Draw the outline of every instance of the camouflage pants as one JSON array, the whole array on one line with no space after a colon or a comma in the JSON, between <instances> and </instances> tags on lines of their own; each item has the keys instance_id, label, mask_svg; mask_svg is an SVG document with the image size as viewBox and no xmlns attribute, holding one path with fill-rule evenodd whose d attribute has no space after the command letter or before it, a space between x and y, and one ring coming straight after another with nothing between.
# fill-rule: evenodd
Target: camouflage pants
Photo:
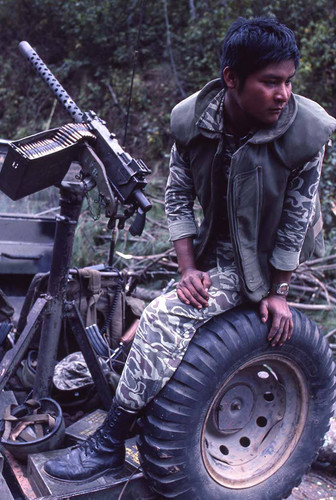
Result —
<instances>
[{"instance_id":1,"label":"camouflage pants","mask_svg":"<svg viewBox=\"0 0 336 500\"><path fill-rule=\"evenodd\" d=\"M175 290L160 296L150 303L143 313L116 392L116 398L119 404L126 408L139 410L148 404L170 379L181 362L191 340L197 329L211 318L242 303L244 299L240 291L239 282L236 267L231 263L223 268L215 268L209 271L211 281L209 306L200 310L182 303L179 299Z\"/></svg>"}]
</instances>

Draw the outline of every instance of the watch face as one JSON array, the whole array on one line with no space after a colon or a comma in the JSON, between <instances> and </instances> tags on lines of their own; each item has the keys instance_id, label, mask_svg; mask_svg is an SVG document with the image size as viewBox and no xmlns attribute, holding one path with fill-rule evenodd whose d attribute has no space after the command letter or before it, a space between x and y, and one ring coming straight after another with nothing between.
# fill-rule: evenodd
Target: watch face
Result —
<instances>
[{"instance_id":1,"label":"watch face","mask_svg":"<svg viewBox=\"0 0 336 500\"><path fill-rule=\"evenodd\" d=\"M278 292L279 293L283 294L287 294L289 290L289 285L287 283L283 283L279 285Z\"/></svg>"},{"instance_id":2,"label":"watch face","mask_svg":"<svg viewBox=\"0 0 336 500\"><path fill-rule=\"evenodd\" d=\"M289 284L285 282L281 283L275 284L272 286L272 292L278 295L287 296L289 291Z\"/></svg>"}]
</instances>

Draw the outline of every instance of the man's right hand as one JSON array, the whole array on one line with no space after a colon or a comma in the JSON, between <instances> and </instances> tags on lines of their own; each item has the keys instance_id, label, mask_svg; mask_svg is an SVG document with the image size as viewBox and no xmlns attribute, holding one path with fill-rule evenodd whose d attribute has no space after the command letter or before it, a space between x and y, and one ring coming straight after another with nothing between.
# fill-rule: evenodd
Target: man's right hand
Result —
<instances>
[{"instance_id":1,"label":"man's right hand","mask_svg":"<svg viewBox=\"0 0 336 500\"><path fill-rule=\"evenodd\" d=\"M200 271L194 268L184 270L182 274L181 279L177 286L177 294L180 300L187 305L191 305L196 308L201 309L204 307L208 307L208 303L209 295L208 291L211 285L211 281L208 273Z\"/></svg>"},{"instance_id":2,"label":"man's right hand","mask_svg":"<svg viewBox=\"0 0 336 500\"><path fill-rule=\"evenodd\" d=\"M181 275L181 279L177 286L177 294L180 300L187 305L191 305L196 308L201 309L208 306L209 295L208 291L211 285L211 281L208 273L197 270L195 263L192 239L190 236L182 239L174 241L177 258Z\"/></svg>"}]
</instances>

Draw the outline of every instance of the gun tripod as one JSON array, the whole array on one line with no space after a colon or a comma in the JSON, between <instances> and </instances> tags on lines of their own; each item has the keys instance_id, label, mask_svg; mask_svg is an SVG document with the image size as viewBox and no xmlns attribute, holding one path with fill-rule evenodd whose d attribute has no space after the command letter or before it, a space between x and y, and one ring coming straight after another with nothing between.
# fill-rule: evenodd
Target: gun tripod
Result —
<instances>
[{"instance_id":1,"label":"gun tripod","mask_svg":"<svg viewBox=\"0 0 336 500\"><path fill-rule=\"evenodd\" d=\"M66 319L88 366L102 403L105 409L109 409L112 398L111 391L102 368L87 336L86 330L78 308L74 301L66 301L66 293L68 276L73 247L74 237L84 196L84 190L81 184L62 182L60 189L60 214L57 219L51 267L48 281L47 292L36 300L28 315L26 324L13 348L7 351L0 364L0 391L4 388L9 379L16 371L27 350L32 339L37 330L41 327L41 334L38 355L37 369L33 391L33 398L38 399L51 396L52 382L60 336L62 320Z\"/></svg>"}]
</instances>

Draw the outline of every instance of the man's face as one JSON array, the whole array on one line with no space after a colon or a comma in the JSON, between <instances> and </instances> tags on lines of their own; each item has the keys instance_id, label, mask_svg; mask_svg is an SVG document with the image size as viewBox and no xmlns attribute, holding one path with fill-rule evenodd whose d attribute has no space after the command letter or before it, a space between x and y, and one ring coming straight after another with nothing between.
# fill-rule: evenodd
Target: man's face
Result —
<instances>
[{"instance_id":1,"label":"man's face","mask_svg":"<svg viewBox=\"0 0 336 500\"><path fill-rule=\"evenodd\" d=\"M290 97L292 88L291 80L295 73L295 66L293 60L290 60L281 62L269 64L268 66L249 75L242 86L237 85L235 96L236 104L240 109L240 113L242 117L245 115L246 119L251 123L271 125L279 119L282 110L287 103Z\"/></svg>"}]
</instances>

